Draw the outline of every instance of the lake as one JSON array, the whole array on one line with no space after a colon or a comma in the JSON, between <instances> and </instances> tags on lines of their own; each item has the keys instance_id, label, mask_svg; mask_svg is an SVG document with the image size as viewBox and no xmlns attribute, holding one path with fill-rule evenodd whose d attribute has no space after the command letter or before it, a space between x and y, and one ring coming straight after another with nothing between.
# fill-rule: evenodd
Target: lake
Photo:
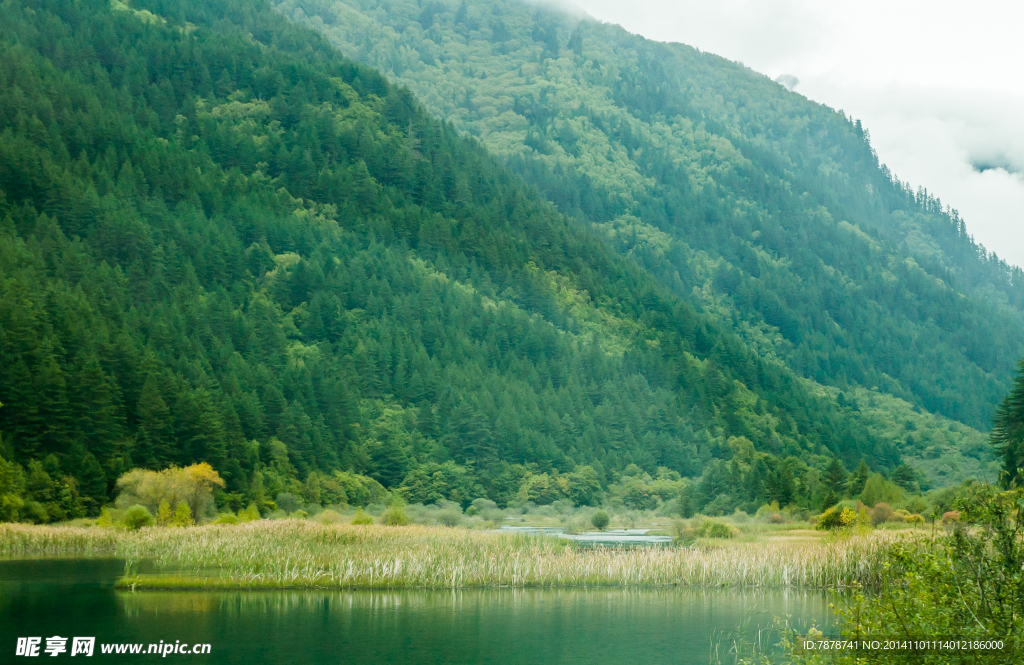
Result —
<instances>
[{"instance_id":1,"label":"lake","mask_svg":"<svg viewBox=\"0 0 1024 665\"><path fill-rule=\"evenodd\" d=\"M593 588L565 590L363 591L327 591L303 590L221 592L169 591L115 591L113 584L124 571L123 562L115 559L0 560L0 662L23 661L13 658L18 637L42 637L41 656L48 636L95 636L95 658L85 661L153 662L157 655L102 655L101 643L210 643L210 655L168 654L167 661L246 664L400 664L483 663L497 665L537 663L657 663L707 664L716 641L723 663L733 634L743 624L750 639L756 639L757 629L772 627L774 616L788 616L799 629L828 620L827 598L817 592ZM70 658L71 640L59 658Z\"/></svg>"}]
</instances>

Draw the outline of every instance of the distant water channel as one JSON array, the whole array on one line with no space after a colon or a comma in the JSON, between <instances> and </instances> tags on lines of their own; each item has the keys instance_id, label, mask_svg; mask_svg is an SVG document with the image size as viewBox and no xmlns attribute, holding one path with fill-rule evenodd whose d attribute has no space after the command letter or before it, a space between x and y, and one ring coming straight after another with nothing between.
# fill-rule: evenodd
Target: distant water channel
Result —
<instances>
[{"instance_id":1,"label":"distant water channel","mask_svg":"<svg viewBox=\"0 0 1024 665\"><path fill-rule=\"evenodd\" d=\"M657 663L706 664L717 641L722 663L733 633L743 625L748 638L756 639L757 630L772 627L774 616L787 616L800 629L827 622L827 598L812 592L747 592L723 590L633 589L410 591L259 591L225 592L163 591L115 591L113 584L123 572L123 562L114 559L0 560L0 662L13 662L17 637L49 636L96 636L96 656L84 662L173 662L261 664L484 664L503 665L549 663L568 664ZM161 642L211 643L210 655L102 656L99 643L156 643Z\"/></svg>"},{"instance_id":2,"label":"distant water channel","mask_svg":"<svg viewBox=\"0 0 1024 665\"><path fill-rule=\"evenodd\" d=\"M672 542L672 537L665 535L649 535L650 529L614 529L598 532L587 532L576 534L565 533L562 527L506 526L499 527L499 531L505 533L519 533L554 537L575 542L578 545L596 547L607 546L628 547L669 546Z\"/></svg>"}]
</instances>

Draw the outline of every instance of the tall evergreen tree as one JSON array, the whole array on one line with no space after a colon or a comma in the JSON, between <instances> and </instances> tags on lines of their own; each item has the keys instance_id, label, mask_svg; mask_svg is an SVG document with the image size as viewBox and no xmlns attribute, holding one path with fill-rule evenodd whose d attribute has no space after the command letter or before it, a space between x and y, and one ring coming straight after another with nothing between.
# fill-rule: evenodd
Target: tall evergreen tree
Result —
<instances>
[{"instance_id":1,"label":"tall evergreen tree","mask_svg":"<svg viewBox=\"0 0 1024 665\"><path fill-rule=\"evenodd\" d=\"M846 482L846 492L851 497L856 497L860 495L863 490L871 473L866 461L863 457L858 466L849 476Z\"/></svg>"},{"instance_id":2,"label":"tall evergreen tree","mask_svg":"<svg viewBox=\"0 0 1024 665\"><path fill-rule=\"evenodd\" d=\"M838 495L842 493L848 475L841 461L837 459L833 458L829 464L822 479L824 486L830 491Z\"/></svg>"},{"instance_id":3,"label":"tall evergreen tree","mask_svg":"<svg viewBox=\"0 0 1024 665\"><path fill-rule=\"evenodd\" d=\"M1018 362L1017 370L1012 388L999 405L990 436L991 441L1002 460L1002 469L1001 482L1006 486L1012 486L1024 483L1024 358Z\"/></svg>"}]
</instances>

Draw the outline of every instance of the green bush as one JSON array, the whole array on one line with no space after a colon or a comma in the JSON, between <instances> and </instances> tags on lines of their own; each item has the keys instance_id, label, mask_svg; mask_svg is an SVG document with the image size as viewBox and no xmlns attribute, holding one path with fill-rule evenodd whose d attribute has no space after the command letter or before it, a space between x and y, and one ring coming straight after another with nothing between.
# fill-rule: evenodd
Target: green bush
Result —
<instances>
[{"instance_id":1,"label":"green bush","mask_svg":"<svg viewBox=\"0 0 1024 665\"><path fill-rule=\"evenodd\" d=\"M603 531L610 524L610 518L607 512L603 510L598 510L591 516L591 524L596 528Z\"/></svg>"},{"instance_id":2,"label":"green bush","mask_svg":"<svg viewBox=\"0 0 1024 665\"><path fill-rule=\"evenodd\" d=\"M313 517L313 520L322 524L336 524L344 521L339 513L332 509L326 509Z\"/></svg>"},{"instance_id":3,"label":"green bush","mask_svg":"<svg viewBox=\"0 0 1024 665\"><path fill-rule=\"evenodd\" d=\"M286 492L282 492L277 495L275 502L278 508L290 514L300 509L302 504L299 498L293 494Z\"/></svg>"},{"instance_id":4,"label":"green bush","mask_svg":"<svg viewBox=\"0 0 1024 665\"><path fill-rule=\"evenodd\" d=\"M260 520L260 514L257 506L255 502L253 502L245 509L238 513L238 518L240 522L245 522Z\"/></svg>"},{"instance_id":5,"label":"green bush","mask_svg":"<svg viewBox=\"0 0 1024 665\"><path fill-rule=\"evenodd\" d=\"M754 516L757 520L770 524L780 524L786 521L784 517L777 501L770 504L764 504L757 510Z\"/></svg>"},{"instance_id":6,"label":"green bush","mask_svg":"<svg viewBox=\"0 0 1024 665\"><path fill-rule=\"evenodd\" d=\"M437 522L445 526L452 527L458 526L462 522L463 516L457 509L448 508L437 513L436 518Z\"/></svg>"},{"instance_id":7,"label":"green bush","mask_svg":"<svg viewBox=\"0 0 1024 665\"><path fill-rule=\"evenodd\" d=\"M849 528L857 525L858 521L858 515L854 511L847 507L833 506L820 515L818 519L816 528L820 530L829 530L845 528Z\"/></svg>"},{"instance_id":8,"label":"green bush","mask_svg":"<svg viewBox=\"0 0 1024 665\"><path fill-rule=\"evenodd\" d=\"M155 523L155 519L146 507L140 504L136 504L128 508L121 517L121 525L130 530L136 530L146 526L150 526Z\"/></svg>"},{"instance_id":9,"label":"green bush","mask_svg":"<svg viewBox=\"0 0 1024 665\"><path fill-rule=\"evenodd\" d=\"M815 650L793 652L792 661L799 663L873 664L900 665L914 663L1024 663L1024 489L1001 492L989 485L975 484L957 504L961 516L948 531L941 529L936 537L920 535L915 538L897 540L882 554L886 574L879 578L877 587L847 596L840 606L838 626L845 626L842 637L847 640L884 639L889 641L947 639L967 641L1003 641L1001 651L978 650L929 652L910 650L837 650L826 660Z\"/></svg>"},{"instance_id":10,"label":"green bush","mask_svg":"<svg viewBox=\"0 0 1024 665\"><path fill-rule=\"evenodd\" d=\"M739 530L735 527L724 522L708 519L702 519L695 530L695 536L703 538L731 538L739 534Z\"/></svg>"},{"instance_id":11,"label":"green bush","mask_svg":"<svg viewBox=\"0 0 1024 665\"><path fill-rule=\"evenodd\" d=\"M358 508L351 522L354 525L370 525L374 523L372 516L365 512L362 508Z\"/></svg>"},{"instance_id":12,"label":"green bush","mask_svg":"<svg viewBox=\"0 0 1024 665\"><path fill-rule=\"evenodd\" d=\"M238 524L239 520L235 514L229 512L220 514L213 523L219 525L231 525Z\"/></svg>"},{"instance_id":13,"label":"green bush","mask_svg":"<svg viewBox=\"0 0 1024 665\"><path fill-rule=\"evenodd\" d=\"M408 520L403 506L397 505L393 505L384 512L381 518L381 523L388 526L400 526L408 524Z\"/></svg>"}]
</instances>

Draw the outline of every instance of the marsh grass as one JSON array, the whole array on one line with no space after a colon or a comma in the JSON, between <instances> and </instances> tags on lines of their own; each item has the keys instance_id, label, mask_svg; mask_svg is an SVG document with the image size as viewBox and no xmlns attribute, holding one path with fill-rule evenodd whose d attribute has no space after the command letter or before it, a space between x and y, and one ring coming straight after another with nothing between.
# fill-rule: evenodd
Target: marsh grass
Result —
<instances>
[{"instance_id":1,"label":"marsh grass","mask_svg":"<svg viewBox=\"0 0 1024 665\"><path fill-rule=\"evenodd\" d=\"M55 556L81 556L114 555L118 545L128 535L116 529L75 526L37 526L9 523L0 523L0 557Z\"/></svg>"},{"instance_id":2,"label":"marsh grass","mask_svg":"<svg viewBox=\"0 0 1024 665\"><path fill-rule=\"evenodd\" d=\"M126 571L138 570L139 561L152 561L155 575L127 574L120 584L137 588L414 588L652 586L767 588L840 588L854 585L873 586L881 575L880 553L893 536L885 532L812 543L730 543L719 546L620 549L610 548L579 549L550 537L496 533L445 527L324 524L299 520L275 520L233 525L215 525L180 528L149 527L138 531L0 524L0 555L14 556L111 554L126 559Z\"/></svg>"}]
</instances>

